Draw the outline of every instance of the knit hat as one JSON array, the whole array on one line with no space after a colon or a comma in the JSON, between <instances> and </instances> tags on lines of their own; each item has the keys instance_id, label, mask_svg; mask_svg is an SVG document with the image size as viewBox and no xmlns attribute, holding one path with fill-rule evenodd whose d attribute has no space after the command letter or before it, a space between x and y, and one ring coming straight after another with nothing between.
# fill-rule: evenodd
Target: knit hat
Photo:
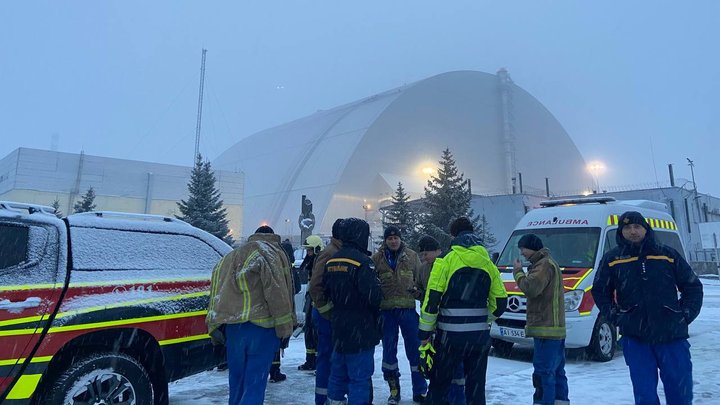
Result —
<instances>
[{"instance_id":1,"label":"knit hat","mask_svg":"<svg viewBox=\"0 0 720 405\"><path fill-rule=\"evenodd\" d=\"M396 236L401 238L401 232L400 230L397 226L391 225L384 230L384 240L391 236Z\"/></svg>"},{"instance_id":2,"label":"knit hat","mask_svg":"<svg viewBox=\"0 0 720 405\"><path fill-rule=\"evenodd\" d=\"M256 229L255 233L274 234L274 231L270 226L264 225Z\"/></svg>"},{"instance_id":3,"label":"knit hat","mask_svg":"<svg viewBox=\"0 0 720 405\"><path fill-rule=\"evenodd\" d=\"M425 252L439 250L440 248L438 241L434 237L427 235L423 235L418 242L418 252Z\"/></svg>"},{"instance_id":4,"label":"knit hat","mask_svg":"<svg viewBox=\"0 0 720 405\"><path fill-rule=\"evenodd\" d=\"M332 227L332 237L339 240L341 237L341 227L343 220L343 218L337 218Z\"/></svg>"},{"instance_id":5,"label":"knit hat","mask_svg":"<svg viewBox=\"0 0 720 405\"><path fill-rule=\"evenodd\" d=\"M527 234L522 236L518 242L518 248L525 248L530 250L537 251L541 250L544 246L540 238L534 234Z\"/></svg>"},{"instance_id":6,"label":"knit hat","mask_svg":"<svg viewBox=\"0 0 720 405\"><path fill-rule=\"evenodd\" d=\"M647 230L651 229L643 215L641 213L634 211L629 211L624 213L619 217L618 224L618 233L622 232L622 228L626 225L633 224L637 224L643 226Z\"/></svg>"}]
</instances>

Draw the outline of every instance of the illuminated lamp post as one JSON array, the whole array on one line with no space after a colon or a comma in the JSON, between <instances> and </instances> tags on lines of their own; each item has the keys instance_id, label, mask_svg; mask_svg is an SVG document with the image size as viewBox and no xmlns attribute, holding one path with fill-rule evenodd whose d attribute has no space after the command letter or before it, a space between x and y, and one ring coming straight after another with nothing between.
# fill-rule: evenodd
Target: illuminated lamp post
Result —
<instances>
[{"instance_id":1,"label":"illuminated lamp post","mask_svg":"<svg viewBox=\"0 0 720 405\"><path fill-rule=\"evenodd\" d=\"M596 190L596 194L601 192L599 184L599 175L605 170L605 166L602 162L596 161L592 161L587 166L587 170L592 174L595 184Z\"/></svg>"}]
</instances>

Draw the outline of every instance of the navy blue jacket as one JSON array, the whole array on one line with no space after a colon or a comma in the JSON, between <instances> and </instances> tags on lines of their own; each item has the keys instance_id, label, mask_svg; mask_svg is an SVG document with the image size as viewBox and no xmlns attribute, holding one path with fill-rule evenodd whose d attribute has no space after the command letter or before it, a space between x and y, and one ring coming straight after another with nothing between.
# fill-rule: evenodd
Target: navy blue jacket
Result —
<instances>
[{"instance_id":1,"label":"navy blue jacket","mask_svg":"<svg viewBox=\"0 0 720 405\"><path fill-rule=\"evenodd\" d=\"M364 252L352 245L348 246L344 241L343 247L326 263L323 278L323 287L328 300L333 306L331 325L334 350L339 353L357 353L374 347L379 343L381 335L379 327L380 306L383 296L379 280L372 266L372 261Z\"/></svg>"},{"instance_id":2,"label":"navy blue jacket","mask_svg":"<svg viewBox=\"0 0 720 405\"><path fill-rule=\"evenodd\" d=\"M688 338L688 326L698 315L702 306L703 292L702 284L683 257L674 249L656 242L653 230L648 227L646 236L641 245L635 245L626 240L619 230L616 237L618 245L604 256L594 280L592 295L602 315L619 326L621 335L632 337L649 344L665 343L680 339Z\"/></svg>"}]
</instances>

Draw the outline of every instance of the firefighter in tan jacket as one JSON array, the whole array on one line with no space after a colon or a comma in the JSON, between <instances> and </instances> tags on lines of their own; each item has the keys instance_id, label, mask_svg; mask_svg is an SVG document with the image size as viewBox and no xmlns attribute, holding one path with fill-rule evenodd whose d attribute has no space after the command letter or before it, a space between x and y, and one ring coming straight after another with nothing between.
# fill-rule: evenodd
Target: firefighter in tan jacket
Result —
<instances>
[{"instance_id":1,"label":"firefighter in tan jacket","mask_svg":"<svg viewBox=\"0 0 720 405\"><path fill-rule=\"evenodd\" d=\"M224 257L213 271L208 314L206 320L213 343L226 345L229 374L229 404L262 404L271 364L275 352L281 347L286 347L296 321L293 302L293 284L289 261L280 244L280 237L268 226L262 226L250 237L246 243Z\"/></svg>"}]
</instances>

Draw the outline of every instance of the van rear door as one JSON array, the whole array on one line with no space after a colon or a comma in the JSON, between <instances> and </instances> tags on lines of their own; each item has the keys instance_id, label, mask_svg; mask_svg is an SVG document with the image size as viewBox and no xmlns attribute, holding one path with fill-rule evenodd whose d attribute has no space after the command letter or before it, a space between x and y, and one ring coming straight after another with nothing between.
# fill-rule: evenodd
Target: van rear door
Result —
<instances>
[{"instance_id":1,"label":"van rear door","mask_svg":"<svg viewBox=\"0 0 720 405\"><path fill-rule=\"evenodd\" d=\"M27 215L0 215L0 401L16 399L29 399L35 389L43 373L33 368L43 369L49 358L33 358L33 353L48 325L48 319L57 306L64 283L66 271L65 251L60 250L65 244L65 227L61 220L46 214L39 213Z\"/></svg>"}]
</instances>

